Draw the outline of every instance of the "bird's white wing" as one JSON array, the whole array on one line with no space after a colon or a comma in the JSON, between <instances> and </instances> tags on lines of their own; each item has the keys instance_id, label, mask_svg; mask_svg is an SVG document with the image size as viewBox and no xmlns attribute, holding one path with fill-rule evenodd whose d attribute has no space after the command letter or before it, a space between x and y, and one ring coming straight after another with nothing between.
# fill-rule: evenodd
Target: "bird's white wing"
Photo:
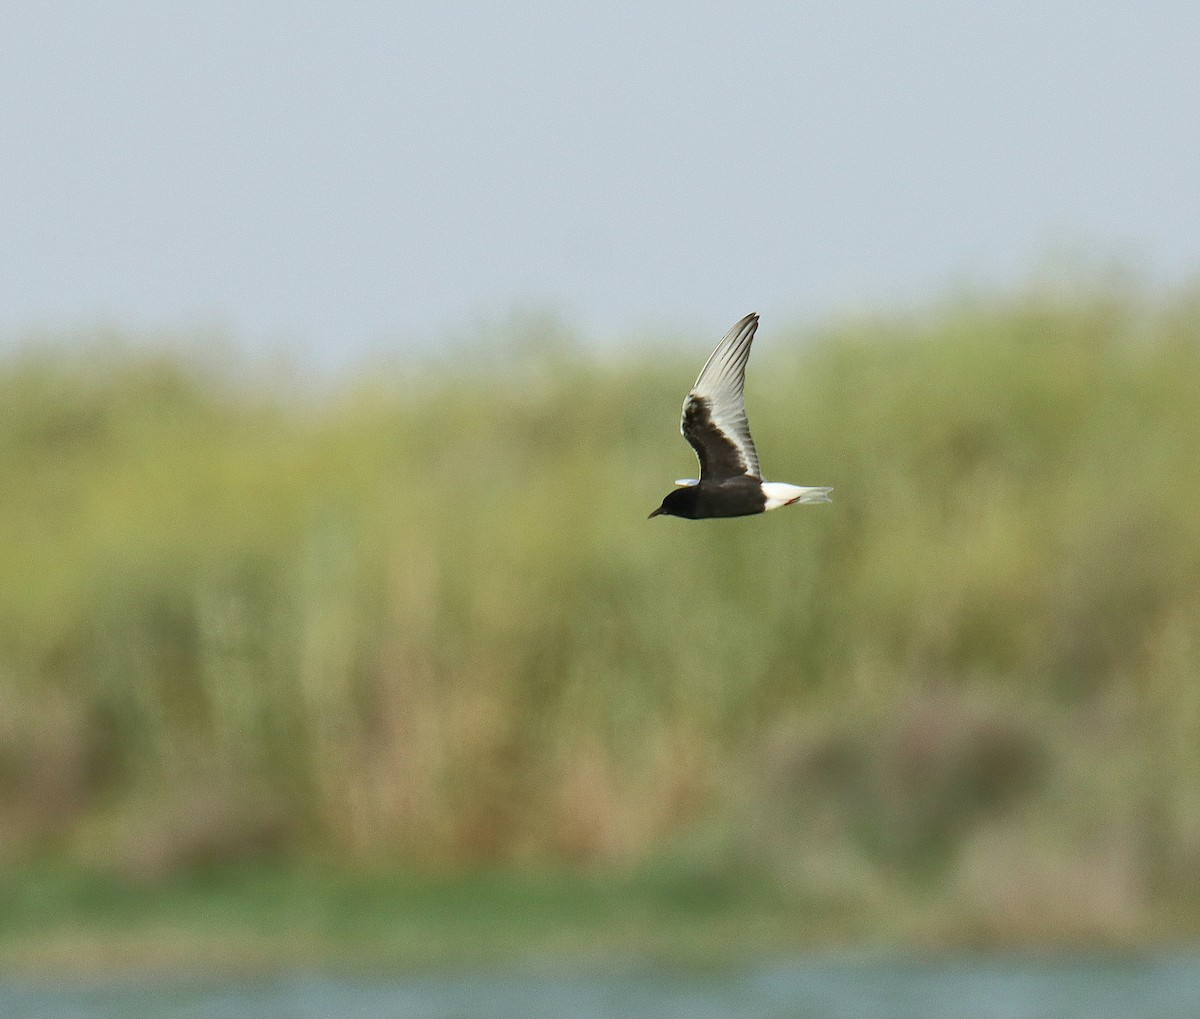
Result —
<instances>
[{"instance_id":1,"label":"bird's white wing","mask_svg":"<svg viewBox=\"0 0 1200 1019\"><path fill-rule=\"evenodd\" d=\"M709 357L684 403L680 431L696 451L701 467L701 479L714 480L741 475L761 477L758 456L750 432L744 405L744 372L758 323L758 314L750 313L732 327Z\"/></svg>"}]
</instances>

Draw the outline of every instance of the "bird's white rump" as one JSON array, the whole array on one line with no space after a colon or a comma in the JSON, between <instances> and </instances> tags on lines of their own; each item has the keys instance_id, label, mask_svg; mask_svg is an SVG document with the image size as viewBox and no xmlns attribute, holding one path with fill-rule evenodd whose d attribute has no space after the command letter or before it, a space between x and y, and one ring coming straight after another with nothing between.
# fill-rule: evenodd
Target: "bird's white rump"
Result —
<instances>
[{"instance_id":1,"label":"bird's white rump","mask_svg":"<svg viewBox=\"0 0 1200 1019\"><path fill-rule=\"evenodd\" d=\"M830 503L829 493L833 490L828 487L804 487L775 482L762 482L761 489L767 501L763 510L767 511L793 504Z\"/></svg>"}]
</instances>

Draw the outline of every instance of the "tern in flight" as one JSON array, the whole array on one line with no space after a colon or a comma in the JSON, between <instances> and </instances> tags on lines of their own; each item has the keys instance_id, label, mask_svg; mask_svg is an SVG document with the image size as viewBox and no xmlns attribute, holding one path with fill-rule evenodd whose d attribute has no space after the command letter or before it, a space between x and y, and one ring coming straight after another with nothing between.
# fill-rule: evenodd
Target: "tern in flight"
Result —
<instances>
[{"instance_id":1,"label":"tern in flight","mask_svg":"<svg viewBox=\"0 0 1200 1019\"><path fill-rule=\"evenodd\" d=\"M694 449L700 463L700 479L682 479L649 516L668 515L693 519L750 515L790 505L829 502L829 487L804 487L762 480L757 452L750 432L744 406L744 383L745 369L759 320L753 312L736 323L723 338L705 364L683 404L681 432Z\"/></svg>"}]
</instances>

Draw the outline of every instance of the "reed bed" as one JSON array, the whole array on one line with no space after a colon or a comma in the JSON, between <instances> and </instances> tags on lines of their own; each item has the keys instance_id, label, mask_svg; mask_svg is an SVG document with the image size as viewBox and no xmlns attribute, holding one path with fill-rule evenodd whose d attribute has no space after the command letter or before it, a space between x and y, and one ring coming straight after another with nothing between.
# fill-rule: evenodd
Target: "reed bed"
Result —
<instances>
[{"instance_id":1,"label":"reed bed","mask_svg":"<svg viewBox=\"0 0 1200 1019\"><path fill-rule=\"evenodd\" d=\"M631 868L668 864L703 873L759 872L874 932L956 942L1113 941L1200 933L1200 293L1150 296L1100 285L1068 293L1035 287L802 332L764 331L750 369L748 409L770 478L835 488L833 504L732 521L645 520L673 479L694 471L676 428L681 397L712 337L674 344L650 338L601 351L562 335L482 336L441 357L379 366L332 386L306 388L262 367L225 368L212 350L118 342L29 343L0 363L0 854L10 866L49 858L151 881L245 859L336 861L339 866L461 871L482 867Z\"/></svg>"}]
</instances>

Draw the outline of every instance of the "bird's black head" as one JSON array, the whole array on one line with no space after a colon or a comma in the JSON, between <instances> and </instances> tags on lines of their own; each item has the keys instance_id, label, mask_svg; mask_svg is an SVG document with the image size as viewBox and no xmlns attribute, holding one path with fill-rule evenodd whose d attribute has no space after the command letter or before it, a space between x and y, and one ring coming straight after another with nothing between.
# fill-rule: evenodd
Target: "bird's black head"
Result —
<instances>
[{"instance_id":1,"label":"bird's black head","mask_svg":"<svg viewBox=\"0 0 1200 1019\"><path fill-rule=\"evenodd\" d=\"M649 515L651 519L658 515L669 515L687 518L695 518L698 493L695 485L677 488L667 494L660 506Z\"/></svg>"}]
</instances>

